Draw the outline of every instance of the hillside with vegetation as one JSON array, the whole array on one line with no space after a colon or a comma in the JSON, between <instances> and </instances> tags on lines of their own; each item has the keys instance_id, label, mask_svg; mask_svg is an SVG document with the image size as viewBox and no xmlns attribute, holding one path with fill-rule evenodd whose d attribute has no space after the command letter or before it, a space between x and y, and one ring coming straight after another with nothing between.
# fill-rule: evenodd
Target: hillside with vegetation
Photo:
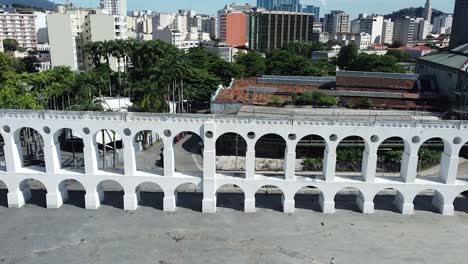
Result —
<instances>
[{"instance_id":1,"label":"hillside with vegetation","mask_svg":"<svg viewBox=\"0 0 468 264\"><path fill-rule=\"evenodd\" d=\"M422 7L410 7L412 8L407 8L401 9L390 14L384 15L385 19L392 19L393 21L397 18L406 16L413 17L422 17L423 15L424 8ZM432 19L431 23L433 22L434 18L445 14L447 14L441 11L436 9L432 9Z\"/></svg>"},{"instance_id":2,"label":"hillside with vegetation","mask_svg":"<svg viewBox=\"0 0 468 264\"><path fill-rule=\"evenodd\" d=\"M22 8L26 7L31 8L42 10L51 10L55 7L55 3L47 0L0 0L0 5L15 5L16 8Z\"/></svg>"}]
</instances>

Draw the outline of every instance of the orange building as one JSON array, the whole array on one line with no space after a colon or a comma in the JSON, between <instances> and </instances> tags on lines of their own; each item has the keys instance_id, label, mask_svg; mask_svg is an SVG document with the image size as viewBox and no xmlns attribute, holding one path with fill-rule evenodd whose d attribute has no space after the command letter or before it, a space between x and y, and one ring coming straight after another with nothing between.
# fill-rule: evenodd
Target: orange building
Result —
<instances>
[{"instance_id":1,"label":"orange building","mask_svg":"<svg viewBox=\"0 0 468 264\"><path fill-rule=\"evenodd\" d=\"M245 46L247 42L247 18L246 14L242 13L236 13L226 13L221 16L220 27L220 37L222 41L231 46L236 47Z\"/></svg>"}]
</instances>

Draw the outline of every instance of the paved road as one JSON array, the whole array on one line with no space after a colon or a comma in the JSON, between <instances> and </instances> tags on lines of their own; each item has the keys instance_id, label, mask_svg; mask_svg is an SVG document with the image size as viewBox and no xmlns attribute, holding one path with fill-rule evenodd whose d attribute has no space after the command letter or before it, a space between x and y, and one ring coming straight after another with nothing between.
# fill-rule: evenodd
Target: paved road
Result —
<instances>
[{"instance_id":1,"label":"paved road","mask_svg":"<svg viewBox=\"0 0 468 264\"><path fill-rule=\"evenodd\" d=\"M154 263L161 264L184 263L253 263L328 263L333 256L340 263L466 263L468 252L464 246L468 243L468 213L458 213L453 217L445 217L431 212L419 211L414 215L406 216L380 209L375 215L364 215L354 212L353 197L342 197L338 199L338 212L333 215L323 215L312 210L298 209L298 213L290 215L279 212L281 196L259 194L257 207L261 207L257 213L246 214L230 208L242 207L240 194L219 195L218 214L200 214L201 195L181 194L178 212L165 213L157 209L161 203L150 203L134 212L126 212L117 208L119 195L112 194L110 200L97 211L84 210L74 205L67 205L57 210L47 210L35 204L29 204L20 209L9 209L0 206L0 263L42 264L67 263ZM315 196L305 196L298 199L298 208L307 207L317 201ZM390 197L381 196L378 207L384 209L392 203ZM423 197L416 209L423 210L429 208L429 200ZM162 196L149 193L144 199L148 201L161 200ZM80 196L79 192L71 196Z\"/></svg>"}]
</instances>

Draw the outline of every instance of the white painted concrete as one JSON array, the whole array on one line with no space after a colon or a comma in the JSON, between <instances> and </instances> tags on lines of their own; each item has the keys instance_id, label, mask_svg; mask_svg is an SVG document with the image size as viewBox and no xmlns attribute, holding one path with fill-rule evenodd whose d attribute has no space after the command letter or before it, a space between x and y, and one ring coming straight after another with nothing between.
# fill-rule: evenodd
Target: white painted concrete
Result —
<instances>
[{"instance_id":1,"label":"white painted concrete","mask_svg":"<svg viewBox=\"0 0 468 264\"><path fill-rule=\"evenodd\" d=\"M356 204L363 213L371 213L375 210L373 200L376 194L385 189L394 189L399 191L394 203L403 214L412 214L414 209L413 201L417 194L425 190L436 190L433 205L444 215L453 215L453 202L456 196L468 189L468 182L457 181L458 157L460 149L468 139L468 124L457 121L378 121L368 122L348 120L342 121L267 119L253 119L229 116L191 115L167 115L131 113L30 111L13 111L5 110L0 112L0 133L4 140L6 171L0 171L0 179L8 188L8 203L10 207L20 207L31 198L31 192L25 180L34 179L41 182L47 190L47 208L58 208L67 200L68 194L64 180L75 180L81 183L86 191L85 204L87 209L98 209L104 198L104 191L101 187L102 181L114 181L120 184L124 192L124 210L137 210L139 199L138 185L145 182L157 184L164 191L163 211L174 211L176 207L178 186L188 183L196 185L203 193L202 212L216 213L216 191L224 185L236 185L243 190L245 197L245 212L255 212L255 193L263 186L276 186L283 194L283 208L288 214L295 211L294 195L304 187L313 186L321 191L319 202L324 213L335 213L335 194L346 188L353 188L359 191ZM216 141L219 136L230 132L240 134L248 144L245 179L216 174ZM255 174L255 144L260 137L273 132L286 140L285 173L282 179ZM300 139L309 135L321 136L326 141L323 176L314 179L297 176L295 172L295 148ZM134 136L142 130L151 130L161 136L164 146L164 176L136 170ZM184 131L192 132L200 136L204 142L203 174L181 173L174 170L175 164L173 142L175 136ZM340 141L349 136L360 136L365 140L365 146L362 175L364 180L336 176L336 150ZM96 135L101 129L111 129L121 135L124 143L123 155L124 171L115 172L98 170ZM376 179L377 149L382 142L391 137L399 137L406 143L400 180ZM84 139L85 171L75 172L61 168L56 136L62 128L72 129L74 135ZM441 163L439 181L422 180L416 178L419 149L425 141L433 138L442 138L445 148ZM24 127L34 128L44 138L46 170L23 168L19 132Z\"/></svg>"}]
</instances>

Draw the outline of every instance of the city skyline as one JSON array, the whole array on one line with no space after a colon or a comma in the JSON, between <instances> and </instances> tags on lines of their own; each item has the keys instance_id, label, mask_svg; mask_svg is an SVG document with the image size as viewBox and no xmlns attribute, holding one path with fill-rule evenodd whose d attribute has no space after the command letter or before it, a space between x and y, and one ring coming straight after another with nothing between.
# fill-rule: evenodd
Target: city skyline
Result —
<instances>
[{"instance_id":1,"label":"city skyline","mask_svg":"<svg viewBox=\"0 0 468 264\"><path fill-rule=\"evenodd\" d=\"M396 0L392 1L382 0L373 0L373 6L360 0L357 4L355 0L308 0L306 1L300 1L304 4L315 5L321 7L321 16L331 10L344 10L353 17L357 17L358 13L366 13L387 14L403 8L414 7L424 7L426 0ZM200 13L205 13L211 15L215 15L217 10L221 9L226 5L234 2L238 4L245 3L256 5L257 1L255 0L234 1L230 0L205 0L202 2L191 0L164 1L160 0L150 2L142 0L130 0L128 3L128 11L135 10L148 10L164 12L174 12L180 9L192 9ZM453 13L454 0L432 0L432 7L447 13ZM75 0L73 1L77 6L92 7L97 7L99 4L99 0ZM64 0L55 0L56 3L64 3Z\"/></svg>"}]
</instances>

